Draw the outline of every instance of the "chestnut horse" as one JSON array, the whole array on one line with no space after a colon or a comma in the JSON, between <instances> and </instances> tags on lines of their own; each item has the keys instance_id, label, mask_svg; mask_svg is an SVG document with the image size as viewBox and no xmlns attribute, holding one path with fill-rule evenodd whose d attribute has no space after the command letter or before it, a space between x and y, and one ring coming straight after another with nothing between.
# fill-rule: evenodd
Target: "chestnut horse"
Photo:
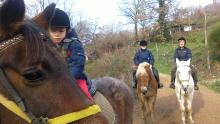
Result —
<instances>
[{"instance_id":1,"label":"chestnut horse","mask_svg":"<svg viewBox=\"0 0 220 124\"><path fill-rule=\"evenodd\" d=\"M59 54L53 45L48 42L48 38L45 32L49 24L47 23L53 15L55 8L55 4L51 4L41 13L32 19L24 19L25 15L25 5L23 0L7 0L0 6L0 124L29 124L27 123L37 124L107 124L108 122L106 118L102 113L98 105L97 105L84 94L70 74L67 66L63 58ZM109 77L101 77L94 82L97 86L97 90L103 94L111 104L114 110L115 118L114 124L132 124L132 115L133 107L131 91L125 83L117 79Z\"/></svg>"},{"instance_id":2,"label":"chestnut horse","mask_svg":"<svg viewBox=\"0 0 220 124\"><path fill-rule=\"evenodd\" d=\"M153 115L154 109L155 104L157 95L157 88L158 88L156 80L151 69L151 65L149 63L145 62L138 64L138 68L136 73L137 81L137 93L139 100L141 103L142 111L143 109L144 120L146 124L150 124L154 123L154 119Z\"/></svg>"}]
</instances>

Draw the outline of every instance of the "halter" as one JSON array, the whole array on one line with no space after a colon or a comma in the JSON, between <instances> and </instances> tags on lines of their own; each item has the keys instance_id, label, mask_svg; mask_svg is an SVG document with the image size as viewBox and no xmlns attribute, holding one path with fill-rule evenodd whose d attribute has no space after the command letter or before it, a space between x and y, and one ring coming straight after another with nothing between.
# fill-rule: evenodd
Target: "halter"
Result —
<instances>
[{"instance_id":1,"label":"halter","mask_svg":"<svg viewBox=\"0 0 220 124\"><path fill-rule=\"evenodd\" d=\"M1 104L9 110L16 114L16 115L20 117L29 123L34 124L65 124L76 121L81 119L98 113L102 111L98 105L93 105L79 111L70 113L60 116L50 119L49 119L46 117L38 117L40 118L35 117L33 113L27 110L23 100L19 94L16 89L10 82L2 67L0 65L0 81L4 87L10 95L14 101L12 101L7 98L1 94L0 95L0 104ZM7 48L20 42L23 41L24 38L22 34L19 34L9 39L1 41L0 46L0 55L1 55L3 51L7 49Z\"/></svg>"}]
</instances>

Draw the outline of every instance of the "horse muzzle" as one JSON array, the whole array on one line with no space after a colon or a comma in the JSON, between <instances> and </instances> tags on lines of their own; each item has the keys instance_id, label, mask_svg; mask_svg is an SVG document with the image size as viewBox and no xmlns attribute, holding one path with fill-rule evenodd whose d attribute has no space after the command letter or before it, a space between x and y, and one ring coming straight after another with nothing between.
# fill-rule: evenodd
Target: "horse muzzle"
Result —
<instances>
[{"instance_id":1,"label":"horse muzzle","mask_svg":"<svg viewBox=\"0 0 220 124\"><path fill-rule=\"evenodd\" d=\"M146 87L141 87L141 91L143 95L146 95L148 91L148 88Z\"/></svg>"}]
</instances>

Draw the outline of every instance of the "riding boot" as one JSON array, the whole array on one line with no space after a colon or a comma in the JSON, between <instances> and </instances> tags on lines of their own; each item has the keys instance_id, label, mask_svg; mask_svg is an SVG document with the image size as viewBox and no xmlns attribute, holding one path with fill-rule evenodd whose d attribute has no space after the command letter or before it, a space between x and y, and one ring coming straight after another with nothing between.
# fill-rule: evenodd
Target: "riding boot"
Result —
<instances>
[{"instance_id":1,"label":"riding boot","mask_svg":"<svg viewBox=\"0 0 220 124\"><path fill-rule=\"evenodd\" d=\"M94 96L96 92L97 89L95 85L92 80L87 77L87 78L86 82L88 86L88 90L92 97L93 96Z\"/></svg>"},{"instance_id":2,"label":"riding boot","mask_svg":"<svg viewBox=\"0 0 220 124\"><path fill-rule=\"evenodd\" d=\"M170 88L175 89L175 77L176 69L177 69L176 65L174 65L171 71L171 81Z\"/></svg>"},{"instance_id":3,"label":"riding boot","mask_svg":"<svg viewBox=\"0 0 220 124\"><path fill-rule=\"evenodd\" d=\"M198 82L197 73L195 69L191 64L190 67L192 71L192 77L194 81L194 88L195 90L199 90L199 88L197 84Z\"/></svg>"},{"instance_id":4,"label":"riding boot","mask_svg":"<svg viewBox=\"0 0 220 124\"><path fill-rule=\"evenodd\" d=\"M156 68L154 67L152 67L152 70L156 80L158 84L158 88L162 88L163 86L162 82L161 84L160 81L159 74Z\"/></svg>"},{"instance_id":5,"label":"riding boot","mask_svg":"<svg viewBox=\"0 0 220 124\"><path fill-rule=\"evenodd\" d=\"M132 86L133 88L137 88L137 81L136 74L136 70L133 70L133 81Z\"/></svg>"},{"instance_id":6,"label":"riding boot","mask_svg":"<svg viewBox=\"0 0 220 124\"><path fill-rule=\"evenodd\" d=\"M170 88L174 89L175 87L175 75L172 75L171 73L171 81Z\"/></svg>"}]
</instances>

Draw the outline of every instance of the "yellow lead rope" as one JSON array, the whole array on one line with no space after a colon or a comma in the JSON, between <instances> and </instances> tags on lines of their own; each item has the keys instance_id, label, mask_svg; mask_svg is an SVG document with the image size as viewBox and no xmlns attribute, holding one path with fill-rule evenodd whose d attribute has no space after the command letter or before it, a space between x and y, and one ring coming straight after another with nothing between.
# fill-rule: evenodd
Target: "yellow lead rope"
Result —
<instances>
[{"instance_id":1,"label":"yellow lead rope","mask_svg":"<svg viewBox=\"0 0 220 124\"><path fill-rule=\"evenodd\" d=\"M9 100L1 94L0 95L0 103L7 108L7 109L11 111L23 119L30 123L31 123L31 119L17 106L15 102Z\"/></svg>"},{"instance_id":2,"label":"yellow lead rope","mask_svg":"<svg viewBox=\"0 0 220 124\"><path fill-rule=\"evenodd\" d=\"M81 110L78 112L74 112L67 114L51 119L48 120L49 124L65 124L76 121L89 116L96 114L100 112L101 112L101 110L99 106L97 105L93 105L85 109Z\"/></svg>"},{"instance_id":3,"label":"yellow lead rope","mask_svg":"<svg viewBox=\"0 0 220 124\"><path fill-rule=\"evenodd\" d=\"M101 110L99 106L97 105L93 105L81 110L77 112L74 112L60 116L50 119L48 119L48 124L65 124L76 121L81 119L98 113L102 111ZM9 110L11 111L20 117L25 120L29 123L31 123L31 120L14 102L7 99L7 98L0 94L0 103L4 106Z\"/></svg>"}]
</instances>

